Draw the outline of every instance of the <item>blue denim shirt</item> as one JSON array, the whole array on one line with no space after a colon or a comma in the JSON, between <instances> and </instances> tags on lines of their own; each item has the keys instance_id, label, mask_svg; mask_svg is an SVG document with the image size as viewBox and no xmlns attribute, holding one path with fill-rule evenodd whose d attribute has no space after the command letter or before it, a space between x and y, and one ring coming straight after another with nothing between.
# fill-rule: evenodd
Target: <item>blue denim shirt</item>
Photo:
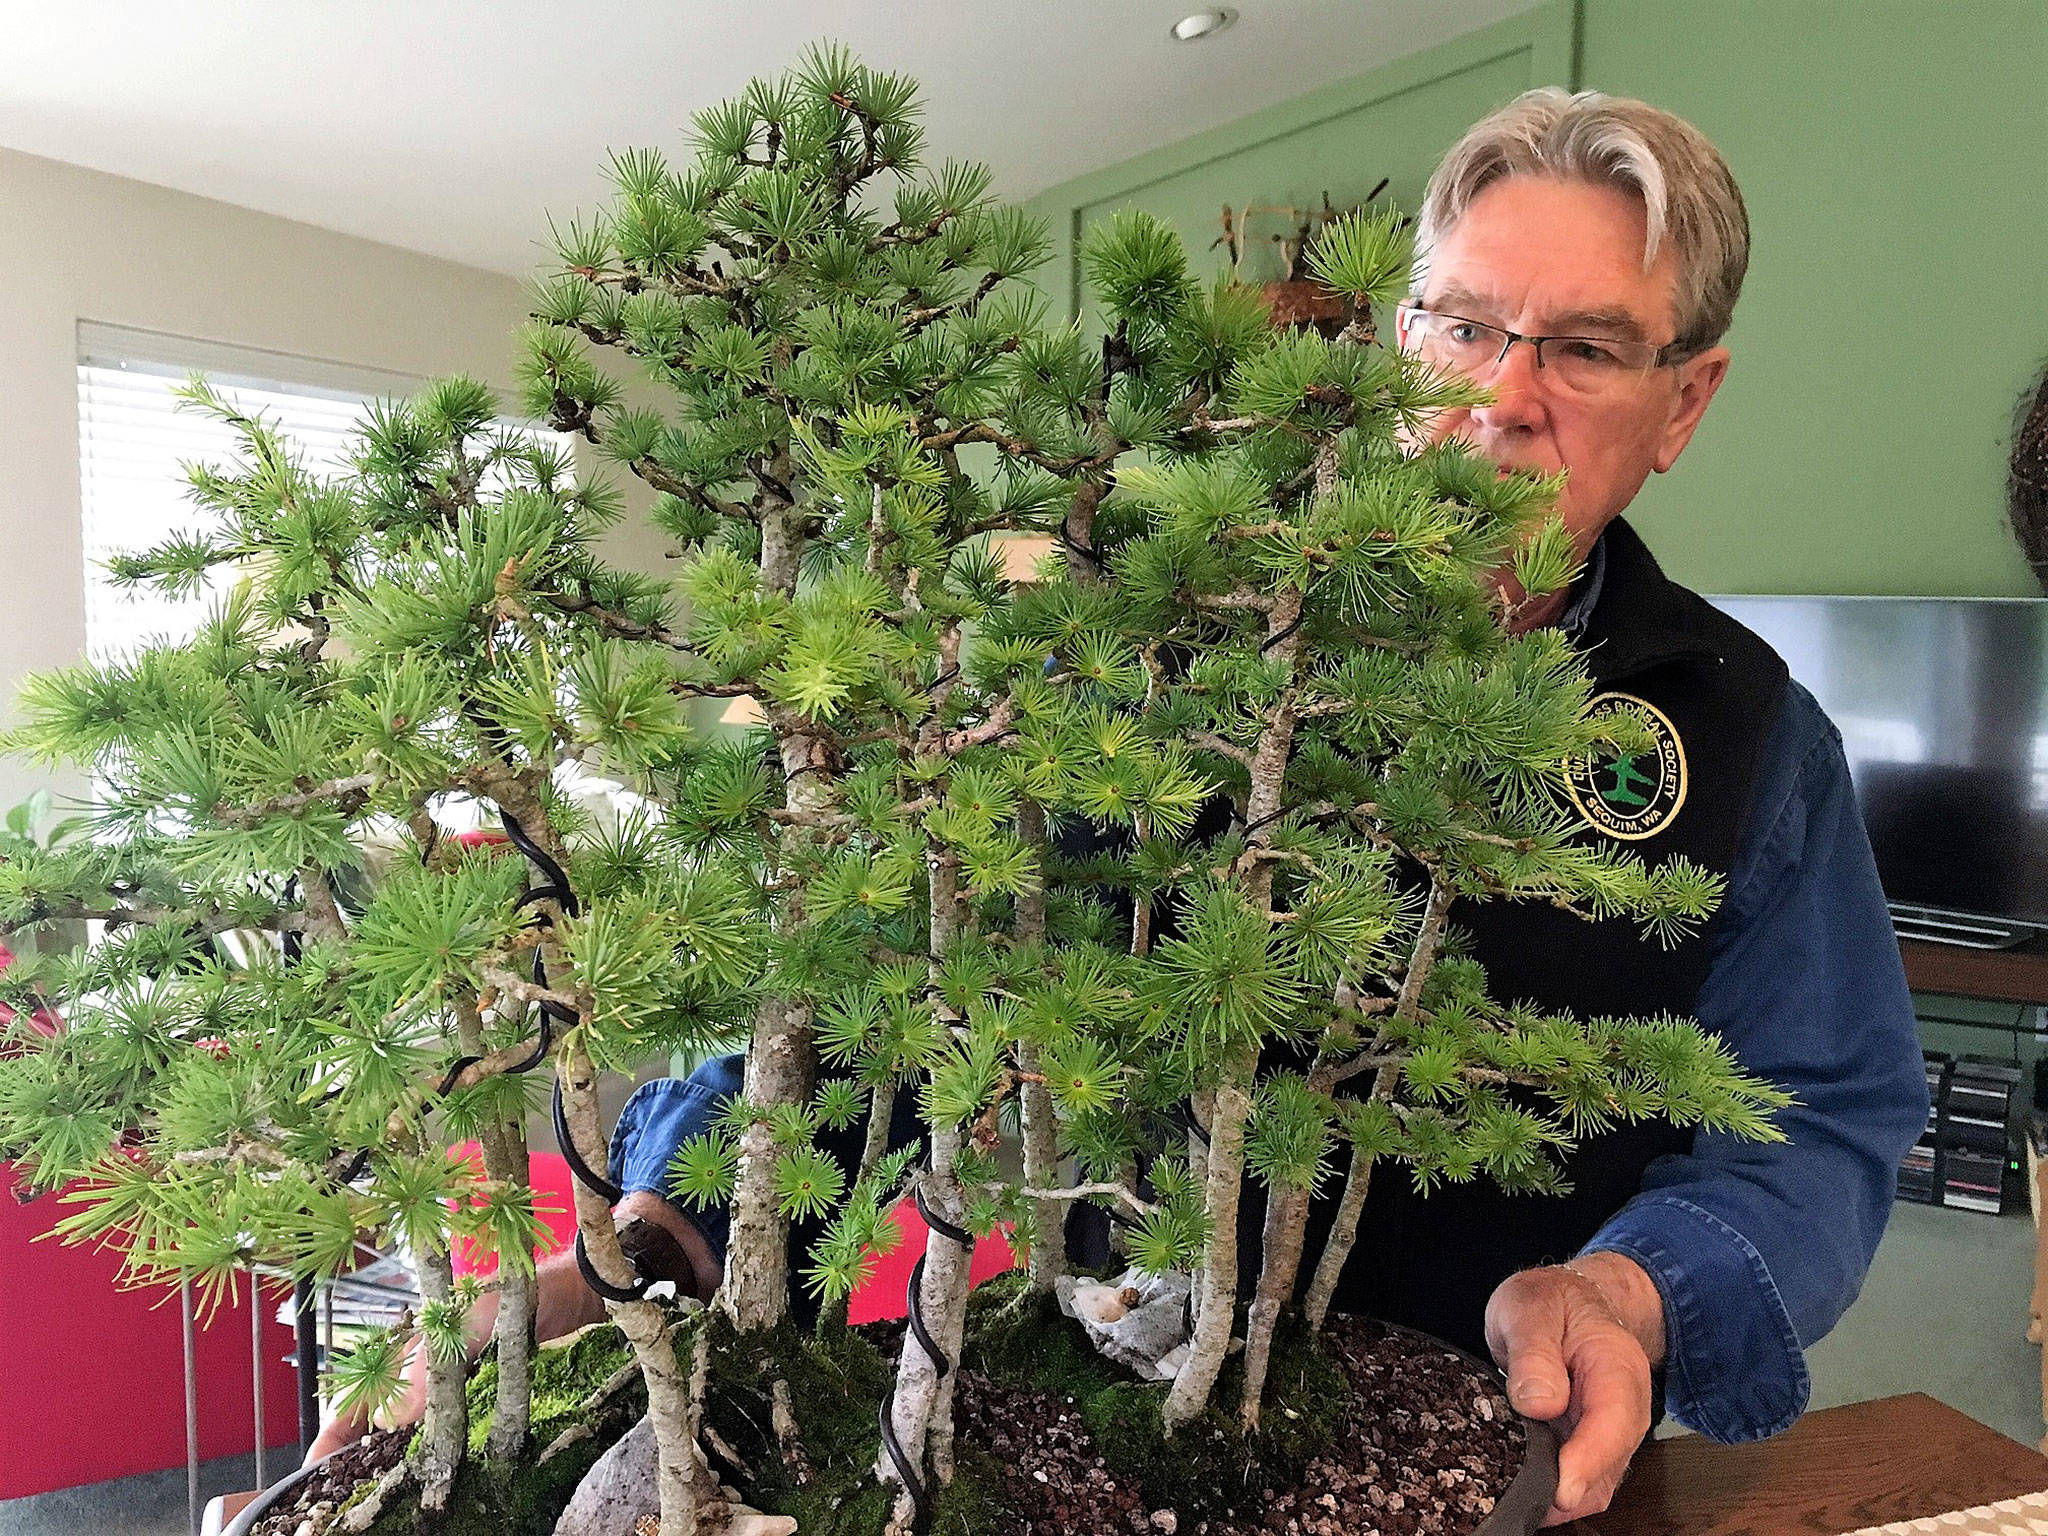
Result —
<instances>
[{"instance_id":1,"label":"blue denim shirt","mask_svg":"<svg viewBox=\"0 0 2048 1536\"><path fill-rule=\"evenodd\" d=\"M1631 1257L1649 1273L1663 1297L1667 1339L1666 1408L1681 1423L1721 1442L1757 1439L1784 1431L1803 1413L1811 1389L1802 1351L1826 1334L1857 1294L1890 1214L1899 1162L1925 1126L1928 1100L1912 1002L1838 734L1808 691L1792 682L1766 747L1747 828L1714 932L1712 962L1695 1004L1699 1022L1722 1037L1747 1069L1793 1092L1798 1102L1777 1117L1787 1142L1763 1145L1702 1132L1688 1155L1659 1159L1645 1174L1643 1189L1586 1246Z\"/></svg>"},{"instance_id":2,"label":"blue denim shirt","mask_svg":"<svg viewBox=\"0 0 2048 1536\"><path fill-rule=\"evenodd\" d=\"M1792 683L1765 750L1749 821L1731 876L1696 1014L1750 1070L1790 1090L1798 1101L1778 1118L1787 1141L1761 1145L1703 1132L1689 1154L1659 1159L1646 1173L1643 1189L1586 1246L1630 1256L1655 1280L1666 1307L1666 1409L1677 1421L1718 1441L1751 1440L1782 1432L1804 1411L1811 1389L1802 1351L1825 1334L1857 1294L1889 1216L1898 1163L1926 1124L1926 1088L1912 1005L1838 735L1808 691ZM713 1058L686 1080L659 1080L636 1090L613 1133L612 1177L624 1187L663 1190L665 1165L680 1141L703 1130L743 1079L737 1055ZM728 1232L725 1211L691 1212L721 1257Z\"/></svg>"}]
</instances>

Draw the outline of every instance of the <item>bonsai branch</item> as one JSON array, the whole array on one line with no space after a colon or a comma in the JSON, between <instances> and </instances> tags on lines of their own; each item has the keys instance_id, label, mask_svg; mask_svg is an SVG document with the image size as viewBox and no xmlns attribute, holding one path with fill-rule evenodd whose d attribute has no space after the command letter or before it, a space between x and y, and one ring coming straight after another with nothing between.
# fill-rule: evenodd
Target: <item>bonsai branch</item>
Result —
<instances>
[{"instance_id":1,"label":"bonsai branch","mask_svg":"<svg viewBox=\"0 0 2048 1536\"><path fill-rule=\"evenodd\" d=\"M971 747L990 743L1012 733L1011 724L1015 708L1013 698L1006 697L997 703L987 719L977 726L949 733L944 737L941 750L950 756L955 756Z\"/></svg>"},{"instance_id":2,"label":"bonsai branch","mask_svg":"<svg viewBox=\"0 0 2048 1536\"><path fill-rule=\"evenodd\" d=\"M328 803L347 817L361 808L379 781L379 774L361 773L306 786L296 791L275 796L238 808L218 803L211 808L213 817L224 824L243 829L254 828L271 816L297 814L316 804Z\"/></svg>"},{"instance_id":3,"label":"bonsai branch","mask_svg":"<svg viewBox=\"0 0 2048 1536\"><path fill-rule=\"evenodd\" d=\"M1375 1158L1361 1154L1354 1145L1346 1182L1334 1220L1302 1307L1312 1334L1321 1332L1344 1267L1357 1239L1359 1227L1367 1197ZM1371 1097L1382 1102L1390 1100L1399 1082L1399 1067L1387 1064L1378 1070Z\"/></svg>"},{"instance_id":4,"label":"bonsai branch","mask_svg":"<svg viewBox=\"0 0 2048 1536\"><path fill-rule=\"evenodd\" d=\"M1140 1216L1152 1215L1157 1209L1156 1205L1139 1197L1122 1182L1091 1182L1078 1185L1051 1189L1024 1187L1017 1192L1029 1199L1071 1203L1078 1200L1099 1197L1114 1197Z\"/></svg>"},{"instance_id":5,"label":"bonsai branch","mask_svg":"<svg viewBox=\"0 0 2048 1536\"><path fill-rule=\"evenodd\" d=\"M1186 739L1193 746L1216 753L1239 763L1248 769L1254 765L1254 755L1250 750L1212 732L1204 731L1189 732Z\"/></svg>"},{"instance_id":6,"label":"bonsai branch","mask_svg":"<svg viewBox=\"0 0 2048 1536\"><path fill-rule=\"evenodd\" d=\"M1271 614L1277 601L1272 595L1255 592L1248 589L1240 589L1226 594L1192 594L1190 601L1198 608L1221 611L1238 610L1251 610Z\"/></svg>"},{"instance_id":7,"label":"bonsai branch","mask_svg":"<svg viewBox=\"0 0 2048 1536\"><path fill-rule=\"evenodd\" d=\"M523 1007L550 1004L573 1010L586 1006L588 1001L579 994L541 985L494 964L486 962L478 970L491 989L485 1005L490 1006L500 999L508 998ZM491 1075L487 1072L478 1073L479 1077Z\"/></svg>"}]
</instances>

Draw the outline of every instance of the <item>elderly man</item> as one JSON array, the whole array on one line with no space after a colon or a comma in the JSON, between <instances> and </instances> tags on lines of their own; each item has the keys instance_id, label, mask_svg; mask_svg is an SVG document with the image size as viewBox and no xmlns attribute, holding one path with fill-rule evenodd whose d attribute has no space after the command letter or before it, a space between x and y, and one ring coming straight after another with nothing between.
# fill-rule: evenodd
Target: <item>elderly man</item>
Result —
<instances>
[{"instance_id":1,"label":"elderly man","mask_svg":"<svg viewBox=\"0 0 2048 1536\"><path fill-rule=\"evenodd\" d=\"M1589 772L1573 792L1591 836L1619 839L1652 860L1685 853L1728 875L1727 897L1708 931L1666 953L1640 944L1618 924L1577 925L1555 912L1467 912L1498 991L1588 1013L1669 1010L1698 1016L1751 1070L1794 1091L1778 1146L1644 1129L1588 1142L1574 1170L1579 1186L1562 1212L1478 1196L1470 1220L1418 1219L1384 1245L1404 1250L1367 1277L1363 1302L1439 1318L1471 1303L1470 1293L1425 1299L1429 1277L1564 1256L1502 1279L1484 1303L1485 1335L1521 1411L1568 1427L1552 1522L1604 1509L1650 1421L1656 1381L1674 1418L1718 1440L1758 1439L1789 1427L1809 1396L1803 1355L1853 1300L1888 1219L1897 1162L1925 1124L1925 1089L1910 999L1836 731L1763 643L1666 578L1621 515L1648 478L1675 465L1727 374L1731 354L1721 344L1746 271L1748 234L1742 198L1722 158L1690 124L1638 102L1540 89L1475 125L1438 167L1421 212L1413 293L1398 315L1401 345L1485 382L1494 403L1436 419L1430 437L1461 439L1505 468L1569 472L1561 509L1587 568L1570 592L1517 615L1520 624L1558 623L1583 644L1600 693L1650 707L1660 750Z\"/></svg>"},{"instance_id":2,"label":"elderly man","mask_svg":"<svg viewBox=\"0 0 2048 1536\"><path fill-rule=\"evenodd\" d=\"M1747 264L1747 218L1720 155L1687 123L1639 102L1552 90L1531 91L1473 127L1435 172L1420 215L1413 293L1396 316L1401 347L1485 383L1493 402L1434 419L1428 440L1460 439L1507 470L1568 471L1561 509L1586 568L1569 592L1532 604L1502 576L1516 625L1559 624L1585 647L1602 706L1631 704L1656 724L1657 750L1588 768L1572 787L1589 838L1619 840L1653 862L1681 854L1728 877L1727 897L1707 932L1663 950L1621 920L1591 924L1544 906L1495 904L1457 909L1499 994L1582 1015L1690 1013L1721 1036L1748 1069L1796 1093L1776 1145L1642 1125L1588 1138L1570 1163L1573 1193L1557 1201L1456 1186L1421 1201L1399 1180L1376 1180L1366 1224L1375 1241L1353 1254L1336 1303L1492 1349L1519 1410L1566 1428L1552 1524L1604 1509L1661 1402L1680 1421L1721 1441L1761 1438L1790 1426L1809 1396L1802 1349L1823 1335L1855 1296L1888 1217L1897 1162L1925 1123L1925 1090L1910 1000L1836 732L1765 644L1666 578L1621 515L1650 475L1674 467L1727 374L1726 332ZM737 1056L638 1090L616 1128L610 1164L651 1265L704 1295L718 1282L725 1233L723 1212L687 1217L663 1196L668 1157L741 1087ZM602 1312L565 1262L543 1267L542 1326L567 1327Z\"/></svg>"}]
</instances>

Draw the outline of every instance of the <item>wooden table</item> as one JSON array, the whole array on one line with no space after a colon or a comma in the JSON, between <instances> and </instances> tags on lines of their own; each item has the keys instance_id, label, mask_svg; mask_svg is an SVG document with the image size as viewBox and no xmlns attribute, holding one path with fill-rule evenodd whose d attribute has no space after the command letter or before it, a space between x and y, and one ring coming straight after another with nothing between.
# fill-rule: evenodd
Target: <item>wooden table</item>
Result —
<instances>
[{"instance_id":1,"label":"wooden table","mask_svg":"<svg viewBox=\"0 0 2048 1536\"><path fill-rule=\"evenodd\" d=\"M2048 941L2038 937L2025 944L2004 950L1984 950L1912 940L1901 940L1899 945L1910 988L1917 991L2016 1003L2048 1004Z\"/></svg>"},{"instance_id":2,"label":"wooden table","mask_svg":"<svg viewBox=\"0 0 2048 1536\"><path fill-rule=\"evenodd\" d=\"M2048 1489L2048 1459L1923 1394L1908 1394L1814 1412L1777 1439L1750 1445L1720 1446L1690 1435L1645 1446L1608 1512L1563 1528L1571 1536L1834 1536L1868 1526L1934 1515Z\"/></svg>"}]
</instances>

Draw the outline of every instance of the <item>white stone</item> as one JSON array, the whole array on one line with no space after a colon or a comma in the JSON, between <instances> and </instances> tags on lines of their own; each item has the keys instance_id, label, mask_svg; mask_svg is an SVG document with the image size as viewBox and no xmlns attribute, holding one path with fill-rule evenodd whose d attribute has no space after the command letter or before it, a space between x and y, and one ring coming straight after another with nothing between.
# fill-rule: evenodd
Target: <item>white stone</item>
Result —
<instances>
[{"instance_id":1,"label":"white stone","mask_svg":"<svg viewBox=\"0 0 2048 1536\"><path fill-rule=\"evenodd\" d=\"M1177 1272L1152 1276L1133 1268L1106 1284L1062 1276L1056 1283L1056 1296L1063 1312L1079 1321L1097 1351L1133 1370L1142 1380L1170 1380L1187 1354L1190 1276Z\"/></svg>"},{"instance_id":2,"label":"white stone","mask_svg":"<svg viewBox=\"0 0 2048 1536\"><path fill-rule=\"evenodd\" d=\"M798 1529L798 1524L794 1517L751 1512L741 1514L736 1512L724 1527L723 1536L794 1536Z\"/></svg>"},{"instance_id":3,"label":"white stone","mask_svg":"<svg viewBox=\"0 0 2048 1536\"><path fill-rule=\"evenodd\" d=\"M659 1514L660 1501L657 1445L651 1418L644 1416L598 1460L582 1480L554 1528L554 1536L632 1536L641 1517Z\"/></svg>"},{"instance_id":4,"label":"white stone","mask_svg":"<svg viewBox=\"0 0 2048 1536\"><path fill-rule=\"evenodd\" d=\"M1072 1315L1085 1322L1100 1325L1108 1325L1122 1319L1129 1310L1120 1288L1100 1283L1080 1282L1073 1287L1069 1300Z\"/></svg>"},{"instance_id":5,"label":"white stone","mask_svg":"<svg viewBox=\"0 0 2048 1536\"><path fill-rule=\"evenodd\" d=\"M588 1471L554 1528L554 1536L634 1536L643 1520L654 1522L659 1518L659 1469L657 1445L650 1418L644 1416ZM792 1516L765 1514L741 1503L732 1491L720 1484L716 1496L723 1502L710 1506L702 1523L706 1536L795 1536L799 1526Z\"/></svg>"}]
</instances>

